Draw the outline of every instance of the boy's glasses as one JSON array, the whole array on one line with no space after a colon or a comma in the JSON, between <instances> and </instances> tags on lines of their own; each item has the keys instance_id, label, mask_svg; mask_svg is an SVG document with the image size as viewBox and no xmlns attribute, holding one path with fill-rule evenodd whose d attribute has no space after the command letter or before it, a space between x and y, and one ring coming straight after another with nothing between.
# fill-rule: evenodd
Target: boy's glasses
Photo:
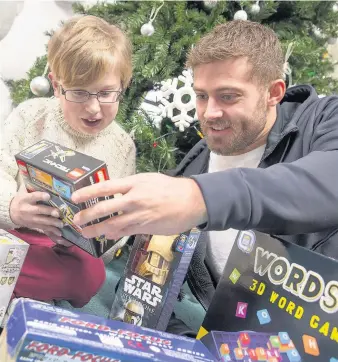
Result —
<instances>
[{"instance_id":1,"label":"boy's glasses","mask_svg":"<svg viewBox=\"0 0 338 362\"><path fill-rule=\"evenodd\" d=\"M65 97L66 100L70 102L81 103L83 103L87 101L90 97L91 96L96 96L96 97L100 103L114 103L120 101L122 97L122 92L120 91L101 91L97 93L91 93L87 91L81 90L66 90L61 86L60 85L61 91L61 92Z\"/></svg>"}]
</instances>

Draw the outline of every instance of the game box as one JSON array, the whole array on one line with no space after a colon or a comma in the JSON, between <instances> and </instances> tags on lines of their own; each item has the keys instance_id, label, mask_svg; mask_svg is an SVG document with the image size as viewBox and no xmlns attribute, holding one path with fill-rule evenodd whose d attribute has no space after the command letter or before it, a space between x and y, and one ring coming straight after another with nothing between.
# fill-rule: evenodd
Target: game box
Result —
<instances>
[{"instance_id":1,"label":"game box","mask_svg":"<svg viewBox=\"0 0 338 362\"><path fill-rule=\"evenodd\" d=\"M24 261L26 257L29 248L29 244L15 236L4 230L0 229L0 325L1 327L9 303Z\"/></svg>"},{"instance_id":2,"label":"game box","mask_svg":"<svg viewBox=\"0 0 338 362\"><path fill-rule=\"evenodd\" d=\"M165 330L167 326L172 313L183 283L193 254L201 232L195 228L190 231L177 235L170 236L154 235L140 235L136 237L125 270L123 277L121 279L111 311L110 318L158 330Z\"/></svg>"},{"instance_id":3,"label":"game box","mask_svg":"<svg viewBox=\"0 0 338 362\"><path fill-rule=\"evenodd\" d=\"M338 362L338 262L304 248L259 232L248 230L239 233L231 252L222 277L217 287L214 297L208 310L197 338L201 340L213 354L217 361L241 361L296 362L303 361Z\"/></svg>"},{"instance_id":4,"label":"game box","mask_svg":"<svg viewBox=\"0 0 338 362\"><path fill-rule=\"evenodd\" d=\"M72 193L80 188L101 182L109 179L108 171L105 162L55 143L45 140L41 141L25 149L15 156L18 167L28 192L39 191L44 191L50 194L51 198L48 204L58 209L64 225L62 232L63 237L95 257L99 257L114 245L116 241L107 239L104 235L94 238L87 239L82 236L81 227L74 224L73 219L74 215L81 210L89 207L101 200L107 199L104 197L90 200L84 203L78 204L74 204L71 199ZM104 218L93 221L97 223L107 218Z\"/></svg>"},{"instance_id":5,"label":"game box","mask_svg":"<svg viewBox=\"0 0 338 362\"><path fill-rule=\"evenodd\" d=\"M202 343L196 340L143 328L124 323L62 309L48 304L38 302L21 300L15 307L1 336L0 349L0 362L72 362L76 361L97 362L125 362L138 361L179 362L183 361L200 362L212 362L213 358Z\"/></svg>"}]
</instances>

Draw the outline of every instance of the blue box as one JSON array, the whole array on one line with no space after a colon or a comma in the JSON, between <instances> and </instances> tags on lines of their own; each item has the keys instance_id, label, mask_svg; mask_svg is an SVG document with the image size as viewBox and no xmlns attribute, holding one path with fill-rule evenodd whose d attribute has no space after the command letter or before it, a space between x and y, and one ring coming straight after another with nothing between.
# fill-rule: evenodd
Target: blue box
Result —
<instances>
[{"instance_id":1,"label":"blue box","mask_svg":"<svg viewBox=\"0 0 338 362\"><path fill-rule=\"evenodd\" d=\"M1 336L0 353L1 362L9 361L24 362L47 361L58 361L62 362L75 361L100 362L159 361L166 362L185 361L210 362L214 360L204 345L199 341L193 339L156 331L120 322L66 310L48 304L23 300L18 303Z\"/></svg>"}]
</instances>

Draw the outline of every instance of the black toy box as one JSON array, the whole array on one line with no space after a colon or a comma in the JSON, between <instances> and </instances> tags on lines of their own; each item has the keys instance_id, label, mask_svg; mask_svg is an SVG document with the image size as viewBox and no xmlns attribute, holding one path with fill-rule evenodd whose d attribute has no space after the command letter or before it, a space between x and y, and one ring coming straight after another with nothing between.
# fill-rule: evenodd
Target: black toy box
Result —
<instances>
[{"instance_id":1,"label":"black toy box","mask_svg":"<svg viewBox=\"0 0 338 362\"><path fill-rule=\"evenodd\" d=\"M110 318L121 321L158 330L165 330L167 326L172 313L187 272L193 254L201 232L197 228L179 235L168 236L156 235L138 235L135 240L124 274L120 282L111 312Z\"/></svg>"},{"instance_id":2,"label":"black toy box","mask_svg":"<svg viewBox=\"0 0 338 362\"><path fill-rule=\"evenodd\" d=\"M108 171L105 162L99 160L79 152L64 147L58 144L45 140L41 141L20 152L15 157L22 177L28 192L43 191L47 192L52 196L48 204L58 209L60 213L64 226L62 230L62 236L69 241L89 253L95 257L99 257L114 245L117 241L107 240L104 236L88 239L83 237L81 228L73 223L73 218L76 213L83 209L88 208L104 198L92 199L84 203L76 205L71 200L72 193L81 188L104 181L109 179ZM103 219L95 220L95 223L105 220Z\"/></svg>"}]
</instances>

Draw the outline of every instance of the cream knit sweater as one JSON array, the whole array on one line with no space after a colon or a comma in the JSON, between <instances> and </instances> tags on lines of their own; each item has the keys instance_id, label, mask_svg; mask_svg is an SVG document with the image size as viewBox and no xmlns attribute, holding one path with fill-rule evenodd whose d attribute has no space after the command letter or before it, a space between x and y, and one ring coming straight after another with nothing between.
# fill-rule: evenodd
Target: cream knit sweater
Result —
<instances>
[{"instance_id":1,"label":"cream knit sweater","mask_svg":"<svg viewBox=\"0 0 338 362\"><path fill-rule=\"evenodd\" d=\"M110 178L121 178L135 173L135 166L136 150L132 139L116 122L112 122L108 127L95 136L81 134L71 128L65 121L57 98L35 98L24 102L17 107L1 125L0 134L0 228L7 229L18 227L10 220L9 205L22 183L14 156L17 153L42 139L49 140L105 161L107 165Z\"/></svg>"}]
</instances>

